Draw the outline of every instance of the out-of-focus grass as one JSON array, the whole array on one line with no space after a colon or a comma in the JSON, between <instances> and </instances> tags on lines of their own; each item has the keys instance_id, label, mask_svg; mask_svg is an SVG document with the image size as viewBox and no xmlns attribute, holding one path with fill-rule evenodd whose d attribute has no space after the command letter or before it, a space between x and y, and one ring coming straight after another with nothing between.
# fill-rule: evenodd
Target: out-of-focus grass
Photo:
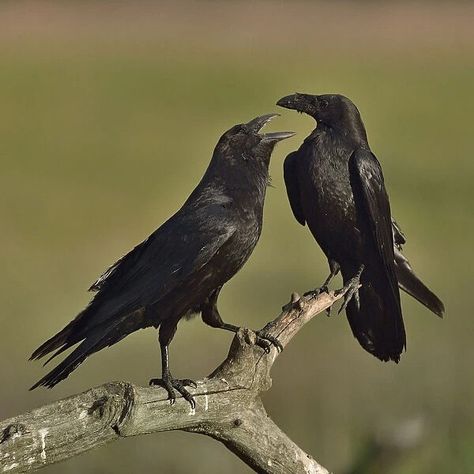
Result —
<instances>
[{"instance_id":1,"label":"out-of-focus grass","mask_svg":"<svg viewBox=\"0 0 474 474\"><path fill-rule=\"evenodd\" d=\"M419 274L446 301L447 317L442 322L412 300L403 299L409 346L399 365L382 364L364 352L353 338L344 317L318 318L305 329L279 359L275 367L273 389L264 397L269 413L296 442L336 473L349 465L363 437L381 427L390 427L401 419L422 415L428 422L428 439L389 472L398 473L467 472L471 469L474 444L472 393L473 323L469 298L472 284L472 189L474 148L472 134L474 68L470 52L453 55L403 55L327 53L310 50L249 50L231 55L172 53L152 43L135 55L131 49L107 52L45 44L29 48L20 45L2 50L0 76L1 244L1 372L0 417L4 418L108 380L127 379L141 384L159 373L159 354L153 330L142 331L90 359L54 391L25 391L45 371L39 365L25 362L32 350L71 319L89 301L85 289L103 269L146 236L180 206L203 173L219 135L234 124L277 109L274 104L278 98L292 91L345 93L358 104L367 126L370 141L383 166L395 216L410 239L405 251ZM275 315L294 289L302 292L320 283L328 271L324 257L307 230L296 223L289 211L282 178L282 159L297 146L313 126L311 119L283 110L271 128L296 130L299 134L276 149L271 166L274 187L268 189L263 236L250 261L223 291L220 308L225 320L257 328ZM50 468L46 472L145 472L160 468L164 472L244 472L241 462L211 440L175 433L128 440ZM197 319L181 325L171 348L175 375L199 378L210 372L226 353L230 336L203 326Z\"/></svg>"}]
</instances>

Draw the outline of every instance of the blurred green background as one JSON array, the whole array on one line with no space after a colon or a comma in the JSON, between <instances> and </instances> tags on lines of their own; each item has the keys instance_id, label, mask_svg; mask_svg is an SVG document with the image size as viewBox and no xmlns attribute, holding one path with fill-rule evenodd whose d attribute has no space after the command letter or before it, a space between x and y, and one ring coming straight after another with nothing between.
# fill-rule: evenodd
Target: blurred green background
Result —
<instances>
[{"instance_id":1,"label":"blurred green background","mask_svg":"<svg viewBox=\"0 0 474 474\"><path fill-rule=\"evenodd\" d=\"M123 379L143 384L160 372L159 351L153 329L133 334L119 344L92 357L54 390L26 391L46 371L37 363L26 362L32 350L62 327L90 300L85 290L105 268L155 229L181 205L205 171L215 143L224 131L259 114L276 111L275 100L294 91L313 93L339 92L352 98L363 114L372 148L382 162L395 216L409 239L404 251L421 277L446 302L447 316L441 321L407 296L402 297L409 344L400 364L383 364L363 351L352 336L345 317L318 317L305 328L279 358L273 370L273 387L264 397L268 412L293 440L333 472L354 472L371 443L397 432L401 422L415 423L423 433L413 447L391 457L382 469L361 467L358 473L383 472L398 474L474 472L474 381L472 376L474 324L470 294L473 282L473 215L474 9L472 3L428 2L407 3L313 2L1 2L0 6L0 67L1 307L0 418L3 419L104 382ZM222 291L220 310L225 320L257 329L276 315L292 291L304 292L322 282L327 273L327 262L306 228L299 226L290 213L282 177L282 160L313 129L312 119L280 109L282 117L272 123L272 130L295 130L298 136L281 144L274 153L271 166L274 187L268 188L263 235L249 263ZM164 472L169 473L242 473L250 470L215 440L175 431L120 441L44 470L48 473ZM198 318L181 324L170 350L175 376L206 377L225 356L232 335L205 327Z\"/></svg>"}]
</instances>

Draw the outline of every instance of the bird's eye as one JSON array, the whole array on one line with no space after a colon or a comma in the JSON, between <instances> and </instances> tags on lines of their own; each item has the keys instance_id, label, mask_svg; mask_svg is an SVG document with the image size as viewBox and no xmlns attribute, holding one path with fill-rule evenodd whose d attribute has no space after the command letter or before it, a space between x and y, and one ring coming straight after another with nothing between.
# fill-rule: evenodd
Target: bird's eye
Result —
<instances>
[{"instance_id":1,"label":"bird's eye","mask_svg":"<svg viewBox=\"0 0 474 474\"><path fill-rule=\"evenodd\" d=\"M320 103L320 108L324 109L325 108L329 105L329 102L327 100L323 99L321 99L319 105Z\"/></svg>"}]
</instances>

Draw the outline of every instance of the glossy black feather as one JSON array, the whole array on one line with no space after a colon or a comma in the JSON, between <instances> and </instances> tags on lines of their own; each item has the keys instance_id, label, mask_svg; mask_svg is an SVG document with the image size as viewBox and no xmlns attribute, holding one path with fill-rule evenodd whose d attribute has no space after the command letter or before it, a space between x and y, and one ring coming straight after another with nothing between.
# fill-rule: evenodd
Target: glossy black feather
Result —
<instances>
[{"instance_id":1,"label":"glossy black feather","mask_svg":"<svg viewBox=\"0 0 474 474\"><path fill-rule=\"evenodd\" d=\"M284 179L291 209L297 221L304 226L306 221L300 198L300 191L297 176L297 153L293 152L287 156L284 162Z\"/></svg>"},{"instance_id":2,"label":"glossy black feather","mask_svg":"<svg viewBox=\"0 0 474 474\"><path fill-rule=\"evenodd\" d=\"M356 202L357 211L364 216L374 239L374 245L384 266L396 302L400 307L400 300L394 262L394 248L391 213L389 201L380 164L376 158L368 149L358 148L353 153L349 161L349 169L352 187Z\"/></svg>"},{"instance_id":3,"label":"glossy black feather","mask_svg":"<svg viewBox=\"0 0 474 474\"><path fill-rule=\"evenodd\" d=\"M392 227L394 239L395 269L399 286L401 289L412 296L438 316L442 318L445 311L444 305L440 299L417 277L408 260L402 253L402 247L406 242L406 238L397 222L392 219Z\"/></svg>"},{"instance_id":4,"label":"glossy black feather","mask_svg":"<svg viewBox=\"0 0 474 474\"><path fill-rule=\"evenodd\" d=\"M277 141L293 136L288 132L258 134L258 130L275 114L255 118L247 124L237 125L223 135L217 145L206 173L180 210L145 240L110 267L89 289L97 293L88 306L61 331L38 348L30 357L36 359L54 351L52 358L80 342L79 346L54 369L31 388L41 385L51 387L63 379L91 354L122 339L133 331L150 326L161 327L165 324L167 328L167 345L173 336L178 322L181 318L200 311L211 295L237 273L251 254L261 234L264 200L269 177L268 170L270 156Z\"/></svg>"},{"instance_id":5,"label":"glossy black feather","mask_svg":"<svg viewBox=\"0 0 474 474\"><path fill-rule=\"evenodd\" d=\"M289 155L285 164L285 181L292 210L299 223L307 222L312 233L326 255L329 261L339 265L345 284L365 265L361 277L360 306L352 299L345 310L354 335L366 350L382 360L398 361L406 343L406 339L401 310L399 287L408 292L437 314L444 313L444 307L440 300L416 277L400 249L406 240L396 222L392 220L389 201L380 164L370 150L364 125L356 106L347 98L336 94L315 96L306 94L295 94L279 99L277 105L307 113L317 121L318 126L305 140L298 150Z\"/></svg>"},{"instance_id":6,"label":"glossy black feather","mask_svg":"<svg viewBox=\"0 0 474 474\"><path fill-rule=\"evenodd\" d=\"M361 301L360 308L353 304L348 305L347 312L348 318L354 333L362 345L367 344L367 349L382 360L399 360L400 355L406 344L406 336L401 312L400 297L395 269L391 211L380 164L374 155L366 148L357 148L349 160L349 173L359 221L366 236L366 266L361 279L363 287L360 291ZM378 259L374 254L373 250L377 251Z\"/></svg>"}]
</instances>

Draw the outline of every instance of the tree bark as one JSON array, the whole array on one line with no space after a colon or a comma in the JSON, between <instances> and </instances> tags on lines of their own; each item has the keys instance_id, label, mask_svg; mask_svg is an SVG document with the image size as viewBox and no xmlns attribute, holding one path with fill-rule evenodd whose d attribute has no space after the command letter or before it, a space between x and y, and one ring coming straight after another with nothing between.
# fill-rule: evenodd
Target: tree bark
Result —
<instances>
[{"instance_id":1,"label":"tree bark","mask_svg":"<svg viewBox=\"0 0 474 474\"><path fill-rule=\"evenodd\" d=\"M31 471L72 457L120 438L162 431L181 430L207 435L219 441L258 473L305 473L324 474L329 472L290 440L267 415L259 394L271 387L270 369L279 353L273 345L268 354L255 343L256 334L242 327L233 339L227 359L208 377L197 382L197 389L191 389L196 402L196 408L192 409L187 401L180 397L170 406L166 391L160 387L145 388L126 382L111 382L20 415L0 423L0 472L14 473ZM344 294L336 292L299 297L296 293L279 316L263 329L270 335L277 337L284 347L312 317L331 307Z\"/></svg>"}]
</instances>

